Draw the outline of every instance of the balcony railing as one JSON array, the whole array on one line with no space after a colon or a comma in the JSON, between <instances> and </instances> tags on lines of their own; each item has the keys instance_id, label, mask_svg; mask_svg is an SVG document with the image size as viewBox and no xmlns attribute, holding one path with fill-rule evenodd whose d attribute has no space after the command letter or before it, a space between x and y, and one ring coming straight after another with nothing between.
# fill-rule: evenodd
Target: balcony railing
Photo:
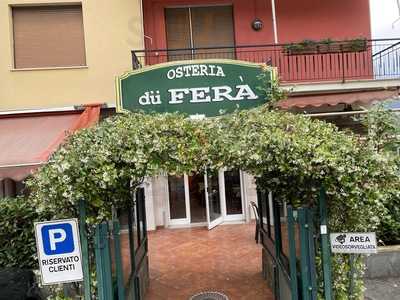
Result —
<instances>
[{"instance_id":1,"label":"balcony railing","mask_svg":"<svg viewBox=\"0 0 400 300\"><path fill-rule=\"evenodd\" d=\"M153 65L166 62L181 60L226 59L231 59L265 64L277 67L281 82L307 82L330 81L340 81L366 79L400 79L400 39L363 40L356 45L351 45L349 41L322 43L303 46L292 44L252 45L225 47L192 48L178 49L132 50L132 63L134 69L149 65Z\"/></svg>"}]
</instances>

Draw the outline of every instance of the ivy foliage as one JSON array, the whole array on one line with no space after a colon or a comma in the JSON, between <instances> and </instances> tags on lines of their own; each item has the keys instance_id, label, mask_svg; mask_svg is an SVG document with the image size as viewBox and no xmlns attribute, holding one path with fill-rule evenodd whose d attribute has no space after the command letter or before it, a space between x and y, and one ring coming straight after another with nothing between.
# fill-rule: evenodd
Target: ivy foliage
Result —
<instances>
[{"instance_id":1,"label":"ivy foliage","mask_svg":"<svg viewBox=\"0 0 400 300\"><path fill-rule=\"evenodd\" d=\"M391 106L391 101L386 101L373 106L368 113L360 118L361 123L369 130L365 142L365 146L370 148L374 151L391 159L400 171L400 115L387 108ZM397 179L387 191L387 196L384 205L386 212L381 219L377 232L379 239L385 244L400 244L400 184Z\"/></svg>"},{"instance_id":2,"label":"ivy foliage","mask_svg":"<svg viewBox=\"0 0 400 300\"><path fill-rule=\"evenodd\" d=\"M39 215L34 206L24 198L20 197L18 198L9 198L1 199L0 204L0 213L1 217L0 226L0 268L13 268L17 267L23 269L33 269L37 267L36 244L34 233L34 221L40 220L41 218L46 219L49 215Z\"/></svg>"},{"instance_id":3,"label":"ivy foliage","mask_svg":"<svg viewBox=\"0 0 400 300\"><path fill-rule=\"evenodd\" d=\"M201 120L192 120L178 114L148 115L137 113L129 113L112 117L93 128L83 130L72 136L51 158L48 164L41 168L28 183L31 192L30 199L40 213L49 212L55 217L77 217L78 202L82 199L86 200L88 208L88 224L94 224L111 217L111 207L123 208L131 193L146 177L164 172L179 174L236 167L255 175L260 188L273 191L275 197L297 207L303 205L316 206L319 187L323 184L327 190L329 210L329 226L331 231L363 231L374 230L385 213L386 190L391 187L398 171L392 161L369 147L360 146L356 137L339 131L335 126L302 116L276 111L270 111L265 106L252 110L238 112L225 116ZM342 256L332 256L335 299L348 299L347 291L349 283L346 271L349 267L348 261ZM359 299L362 289L362 283L359 279L352 299ZM357 261L357 269L361 271L362 263Z\"/></svg>"}]
</instances>

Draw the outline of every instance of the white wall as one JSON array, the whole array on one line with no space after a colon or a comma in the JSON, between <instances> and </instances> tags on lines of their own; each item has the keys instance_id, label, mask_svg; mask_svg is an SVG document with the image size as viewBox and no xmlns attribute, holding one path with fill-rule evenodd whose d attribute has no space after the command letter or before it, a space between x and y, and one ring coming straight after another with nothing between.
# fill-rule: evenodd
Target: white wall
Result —
<instances>
[{"instance_id":1,"label":"white wall","mask_svg":"<svg viewBox=\"0 0 400 300\"><path fill-rule=\"evenodd\" d=\"M372 39L385 38L400 38L400 12L397 4L397 0L370 0L371 25ZM392 23L398 20L395 24Z\"/></svg>"}]
</instances>

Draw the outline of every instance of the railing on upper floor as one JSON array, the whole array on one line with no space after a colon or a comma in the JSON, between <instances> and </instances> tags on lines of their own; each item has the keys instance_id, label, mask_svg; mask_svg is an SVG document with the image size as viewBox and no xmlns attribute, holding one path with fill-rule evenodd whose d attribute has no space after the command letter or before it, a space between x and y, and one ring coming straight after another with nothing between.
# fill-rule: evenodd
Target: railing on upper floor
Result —
<instances>
[{"instance_id":1,"label":"railing on upper floor","mask_svg":"<svg viewBox=\"0 0 400 300\"><path fill-rule=\"evenodd\" d=\"M400 39L393 39L360 40L306 44L282 44L260 45L243 45L231 47L212 47L200 48L166 49L132 50L132 64L134 69L140 68L146 65L153 65L166 62L182 60L225 59L230 59L258 63L265 63L272 66L277 67L281 82L307 82L330 81L341 81L367 79L400 79Z\"/></svg>"}]
</instances>

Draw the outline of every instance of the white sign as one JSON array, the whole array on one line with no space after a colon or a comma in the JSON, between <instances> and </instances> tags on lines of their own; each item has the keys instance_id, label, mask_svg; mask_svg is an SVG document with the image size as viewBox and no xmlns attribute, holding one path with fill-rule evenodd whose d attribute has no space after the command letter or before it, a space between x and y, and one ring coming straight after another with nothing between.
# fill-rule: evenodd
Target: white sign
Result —
<instances>
[{"instance_id":1,"label":"white sign","mask_svg":"<svg viewBox=\"0 0 400 300\"><path fill-rule=\"evenodd\" d=\"M331 251L334 253L346 253L363 254L376 253L377 249L376 236L374 232L368 233L330 233Z\"/></svg>"},{"instance_id":2,"label":"white sign","mask_svg":"<svg viewBox=\"0 0 400 300\"><path fill-rule=\"evenodd\" d=\"M78 225L77 219L67 219L52 221L35 223L35 232L39 263L43 285L47 285L68 282L83 281L82 261Z\"/></svg>"}]
</instances>

